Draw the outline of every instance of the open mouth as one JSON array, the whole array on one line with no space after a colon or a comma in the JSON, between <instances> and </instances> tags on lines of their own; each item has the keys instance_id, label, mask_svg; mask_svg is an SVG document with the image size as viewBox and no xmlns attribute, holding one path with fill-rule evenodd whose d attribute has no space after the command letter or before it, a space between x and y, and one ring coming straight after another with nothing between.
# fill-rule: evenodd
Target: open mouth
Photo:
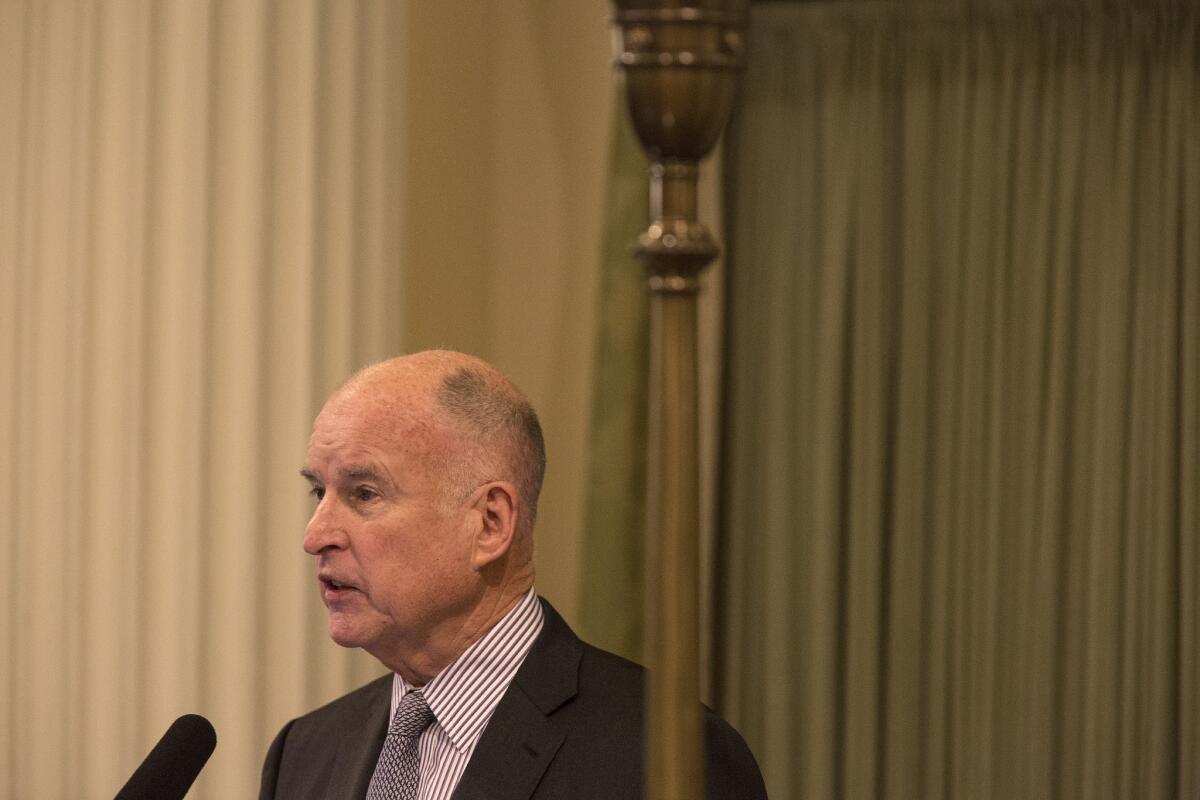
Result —
<instances>
[{"instance_id":1,"label":"open mouth","mask_svg":"<svg viewBox=\"0 0 1200 800\"><path fill-rule=\"evenodd\" d=\"M322 594L328 597L337 597L356 590L354 586L331 578L321 577L320 581L322 589Z\"/></svg>"}]
</instances>

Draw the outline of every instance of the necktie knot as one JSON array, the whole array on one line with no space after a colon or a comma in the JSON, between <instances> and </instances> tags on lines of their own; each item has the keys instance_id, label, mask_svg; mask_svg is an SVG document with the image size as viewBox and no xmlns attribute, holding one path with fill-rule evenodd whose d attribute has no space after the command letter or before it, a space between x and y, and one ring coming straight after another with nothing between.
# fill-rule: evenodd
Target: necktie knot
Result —
<instances>
[{"instance_id":1,"label":"necktie knot","mask_svg":"<svg viewBox=\"0 0 1200 800\"><path fill-rule=\"evenodd\" d=\"M434 721L434 716L425 699L421 690L407 692L401 700L389 727L388 735L412 739L420 736L423 731Z\"/></svg>"},{"instance_id":2,"label":"necktie knot","mask_svg":"<svg viewBox=\"0 0 1200 800\"><path fill-rule=\"evenodd\" d=\"M368 788L367 800L416 800L419 787L420 763L418 737L435 719L421 691L408 691L401 700L396 712L389 725L385 741Z\"/></svg>"}]
</instances>

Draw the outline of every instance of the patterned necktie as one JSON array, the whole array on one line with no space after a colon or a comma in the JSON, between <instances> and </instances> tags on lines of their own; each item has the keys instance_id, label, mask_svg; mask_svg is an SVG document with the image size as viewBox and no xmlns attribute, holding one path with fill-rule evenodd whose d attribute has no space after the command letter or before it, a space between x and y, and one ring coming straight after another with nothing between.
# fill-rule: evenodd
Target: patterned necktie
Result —
<instances>
[{"instance_id":1,"label":"patterned necktie","mask_svg":"<svg viewBox=\"0 0 1200 800\"><path fill-rule=\"evenodd\" d=\"M367 800L416 800L419 781L419 762L418 741L421 734L435 719L421 691L410 691L404 695L390 724L389 729L367 792Z\"/></svg>"}]
</instances>

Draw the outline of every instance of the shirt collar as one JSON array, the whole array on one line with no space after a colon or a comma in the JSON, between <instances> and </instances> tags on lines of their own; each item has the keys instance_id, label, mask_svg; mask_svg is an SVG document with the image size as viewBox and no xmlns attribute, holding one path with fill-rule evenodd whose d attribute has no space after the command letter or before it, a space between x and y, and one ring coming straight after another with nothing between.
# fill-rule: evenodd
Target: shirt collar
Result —
<instances>
[{"instance_id":1,"label":"shirt collar","mask_svg":"<svg viewBox=\"0 0 1200 800\"><path fill-rule=\"evenodd\" d=\"M468 750L479 736L543 627L543 611L532 586L515 606L488 631L423 687L425 698L436 719L456 750L463 752ZM405 693L414 690L396 673L393 683L391 718Z\"/></svg>"}]
</instances>

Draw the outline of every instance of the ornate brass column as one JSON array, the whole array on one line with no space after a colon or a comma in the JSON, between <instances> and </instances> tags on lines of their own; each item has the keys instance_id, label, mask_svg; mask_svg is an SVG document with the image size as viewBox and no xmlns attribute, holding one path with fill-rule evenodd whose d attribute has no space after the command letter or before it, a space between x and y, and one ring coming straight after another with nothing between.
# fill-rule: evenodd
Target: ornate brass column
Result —
<instances>
[{"instance_id":1,"label":"ornate brass column","mask_svg":"<svg viewBox=\"0 0 1200 800\"><path fill-rule=\"evenodd\" d=\"M650 227L639 238L636 253L645 263L651 295L650 445L648 469L647 614L647 651L651 673L647 701L647 797L657 800L696 800L703 797L703 746L699 699L698 627L699 523L697 300L700 274L719 252L710 232L697 221L697 163L714 147L729 115L737 71L742 65L745 0L616 0L616 61L623 75L630 113L640 142L650 157Z\"/></svg>"}]
</instances>

